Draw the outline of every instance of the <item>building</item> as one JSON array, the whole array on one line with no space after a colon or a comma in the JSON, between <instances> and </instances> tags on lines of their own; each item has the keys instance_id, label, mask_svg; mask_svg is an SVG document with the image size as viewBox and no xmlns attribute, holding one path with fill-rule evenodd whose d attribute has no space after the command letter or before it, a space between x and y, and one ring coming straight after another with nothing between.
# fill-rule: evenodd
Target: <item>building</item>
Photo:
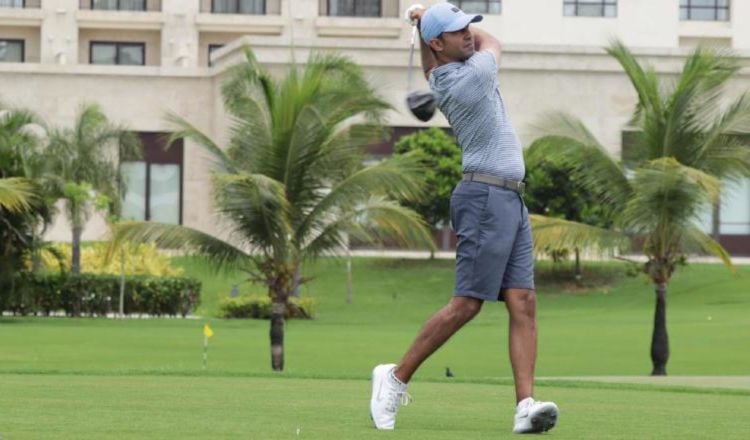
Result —
<instances>
[{"instance_id":1,"label":"building","mask_svg":"<svg viewBox=\"0 0 750 440\"><path fill-rule=\"evenodd\" d=\"M227 130L219 92L223 70L238 59L240 44L251 43L261 62L275 72L282 73L294 59L305 60L311 51L339 50L364 66L372 81L398 109L388 119L398 135L422 126L404 108L410 28L400 17L411 2L406 0L0 0L0 101L32 109L53 124L69 125L82 102L98 102L109 117L141 133L147 147L146 160L124 165L131 182L126 206L131 217L180 223L212 233L219 233L210 208L207 161L197 146L188 141L163 153L160 135L171 129L164 119L165 112L178 113L221 142ZM510 113L525 142L532 140L531 124L546 111L563 108L579 116L615 156L620 154L636 97L618 64L601 50L616 35L664 75L676 74L690 48L702 44L729 48L750 61L750 0L455 0L464 10L486 14L479 26L497 36L505 44L500 79ZM722 242L735 254L750 255L750 181L724 191L718 227ZM730 86L732 93L750 89L750 70L745 69ZM70 237L65 219L60 219L48 236L59 241ZM103 231L102 219L92 219L83 239L97 239ZM448 125L440 115L429 124ZM712 231L710 209L704 227ZM420 77L418 87L427 87Z\"/></svg>"}]
</instances>

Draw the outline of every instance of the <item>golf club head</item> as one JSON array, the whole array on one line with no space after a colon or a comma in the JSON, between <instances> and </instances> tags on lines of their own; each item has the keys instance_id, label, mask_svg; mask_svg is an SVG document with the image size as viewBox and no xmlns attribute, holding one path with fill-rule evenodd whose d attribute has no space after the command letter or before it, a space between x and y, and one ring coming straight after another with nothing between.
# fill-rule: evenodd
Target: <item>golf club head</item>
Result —
<instances>
[{"instance_id":1,"label":"golf club head","mask_svg":"<svg viewBox=\"0 0 750 440\"><path fill-rule=\"evenodd\" d=\"M416 118L424 122L429 121L433 116L437 107L437 95L431 91L416 91L408 94L406 99L408 108Z\"/></svg>"}]
</instances>

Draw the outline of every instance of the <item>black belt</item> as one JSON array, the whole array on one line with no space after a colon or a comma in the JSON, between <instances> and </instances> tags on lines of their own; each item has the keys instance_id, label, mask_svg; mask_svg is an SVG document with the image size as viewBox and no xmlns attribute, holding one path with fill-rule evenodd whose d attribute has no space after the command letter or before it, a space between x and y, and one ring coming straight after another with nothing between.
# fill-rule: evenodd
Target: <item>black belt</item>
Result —
<instances>
[{"instance_id":1,"label":"black belt","mask_svg":"<svg viewBox=\"0 0 750 440\"><path fill-rule=\"evenodd\" d=\"M463 180L479 182L512 190L522 195L523 195L525 188L525 183L521 181L517 181L484 174L472 173L467 173L463 175Z\"/></svg>"}]
</instances>

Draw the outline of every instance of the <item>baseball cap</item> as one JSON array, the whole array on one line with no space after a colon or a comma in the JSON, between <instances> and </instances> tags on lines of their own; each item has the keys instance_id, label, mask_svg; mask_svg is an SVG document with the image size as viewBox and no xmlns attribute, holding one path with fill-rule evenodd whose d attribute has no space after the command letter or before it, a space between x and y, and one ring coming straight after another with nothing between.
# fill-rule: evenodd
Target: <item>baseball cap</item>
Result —
<instances>
[{"instance_id":1,"label":"baseball cap","mask_svg":"<svg viewBox=\"0 0 750 440\"><path fill-rule=\"evenodd\" d=\"M463 29L471 23L475 23L483 20L483 15L467 14L451 3L441 3L432 6L425 12L420 21L420 29L422 38L426 44L444 32L453 32Z\"/></svg>"}]
</instances>

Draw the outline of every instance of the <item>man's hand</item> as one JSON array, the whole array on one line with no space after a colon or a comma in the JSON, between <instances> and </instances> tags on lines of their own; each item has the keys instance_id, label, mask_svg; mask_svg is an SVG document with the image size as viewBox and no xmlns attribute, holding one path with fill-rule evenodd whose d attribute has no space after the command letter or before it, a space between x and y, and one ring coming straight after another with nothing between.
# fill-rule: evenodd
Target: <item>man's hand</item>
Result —
<instances>
[{"instance_id":1,"label":"man's hand","mask_svg":"<svg viewBox=\"0 0 750 440\"><path fill-rule=\"evenodd\" d=\"M415 25L421 18L425 14L426 8L420 4L414 4L408 8L405 12L405 17L406 21L410 23L411 25Z\"/></svg>"}]
</instances>

